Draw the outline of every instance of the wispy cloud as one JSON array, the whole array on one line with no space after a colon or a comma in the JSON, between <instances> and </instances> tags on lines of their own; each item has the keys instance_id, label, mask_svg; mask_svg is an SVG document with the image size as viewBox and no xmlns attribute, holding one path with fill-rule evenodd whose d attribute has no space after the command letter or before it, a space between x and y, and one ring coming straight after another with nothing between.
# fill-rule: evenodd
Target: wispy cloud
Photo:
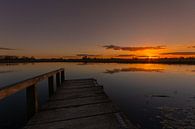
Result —
<instances>
[{"instance_id":1,"label":"wispy cloud","mask_svg":"<svg viewBox=\"0 0 195 129\"><path fill-rule=\"evenodd\" d=\"M131 51L135 51L146 50L151 49L155 50L164 49L167 47L163 46L156 46L142 47L127 47L112 45L106 45L102 47L105 47L103 48L115 50Z\"/></svg>"},{"instance_id":2,"label":"wispy cloud","mask_svg":"<svg viewBox=\"0 0 195 129\"><path fill-rule=\"evenodd\" d=\"M0 47L0 50L15 50L17 49L3 47Z\"/></svg>"},{"instance_id":3,"label":"wispy cloud","mask_svg":"<svg viewBox=\"0 0 195 129\"><path fill-rule=\"evenodd\" d=\"M161 55L195 55L195 52L170 52L168 53L161 53Z\"/></svg>"},{"instance_id":4,"label":"wispy cloud","mask_svg":"<svg viewBox=\"0 0 195 129\"><path fill-rule=\"evenodd\" d=\"M78 54L75 56L81 56L81 57L85 56L89 56L93 57L97 56L101 56L101 55L89 54Z\"/></svg>"},{"instance_id":5,"label":"wispy cloud","mask_svg":"<svg viewBox=\"0 0 195 129\"><path fill-rule=\"evenodd\" d=\"M195 48L195 46L189 46L186 48Z\"/></svg>"},{"instance_id":6,"label":"wispy cloud","mask_svg":"<svg viewBox=\"0 0 195 129\"><path fill-rule=\"evenodd\" d=\"M115 56L117 57L132 57L137 55L134 54L122 54L120 55Z\"/></svg>"},{"instance_id":7,"label":"wispy cloud","mask_svg":"<svg viewBox=\"0 0 195 129\"><path fill-rule=\"evenodd\" d=\"M155 58L159 58L159 56L153 56L141 55L142 56L138 56L136 57L146 58L151 57Z\"/></svg>"}]
</instances>

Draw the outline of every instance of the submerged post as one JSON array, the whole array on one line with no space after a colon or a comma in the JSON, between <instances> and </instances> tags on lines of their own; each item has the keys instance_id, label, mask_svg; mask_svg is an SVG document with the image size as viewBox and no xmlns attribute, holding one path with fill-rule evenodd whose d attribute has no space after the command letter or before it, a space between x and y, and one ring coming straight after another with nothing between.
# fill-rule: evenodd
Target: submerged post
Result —
<instances>
[{"instance_id":1,"label":"submerged post","mask_svg":"<svg viewBox=\"0 0 195 129\"><path fill-rule=\"evenodd\" d=\"M59 71L56 75L56 86L59 87L60 85L60 75Z\"/></svg>"},{"instance_id":2,"label":"submerged post","mask_svg":"<svg viewBox=\"0 0 195 129\"><path fill-rule=\"evenodd\" d=\"M51 97L54 93L54 77L52 76L51 75L48 79L48 83L49 97Z\"/></svg>"},{"instance_id":3,"label":"submerged post","mask_svg":"<svg viewBox=\"0 0 195 129\"><path fill-rule=\"evenodd\" d=\"M65 78L65 75L64 71L65 70L61 71L61 83L64 82Z\"/></svg>"},{"instance_id":4,"label":"submerged post","mask_svg":"<svg viewBox=\"0 0 195 129\"><path fill-rule=\"evenodd\" d=\"M38 97L36 85L35 84L31 86L26 88L26 95L27 109L27 119L30 119L37 111L38 113L38 106L39 108L38 101Z\"/></svg>"}]
</instances>

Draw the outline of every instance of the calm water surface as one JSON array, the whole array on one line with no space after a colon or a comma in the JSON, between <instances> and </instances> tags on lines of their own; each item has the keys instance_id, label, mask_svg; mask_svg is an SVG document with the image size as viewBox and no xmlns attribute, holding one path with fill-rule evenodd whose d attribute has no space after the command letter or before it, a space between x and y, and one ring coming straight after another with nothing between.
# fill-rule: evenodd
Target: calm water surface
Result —
<instances>
[{"instance_id":1,"label":"calm water surface","mask_svg":"<svg viewBox=\"0 0 195 129\"><path fill-rule=\"evenodd\" d=\"M87 78L96 78L101 85L103 85L106 92L110 97L128 116L133 123L138 127L142 129L195 129L195 65L173 65L151 64L118 64L114 63L110 64L104 64L64 63L28 63L26 64L14 64L8 65L4 64L0 64L0 87L2 87L47 72L60 68L65 68L66 72L66 79ZM0 102L0 129L19 129L24 125L26 117L25 108L26 103L25 96L25 90L13 95ZM42 81L39 85L40 104L42 105L48 100L47 81Z\"/></svg>"}]
</instances>

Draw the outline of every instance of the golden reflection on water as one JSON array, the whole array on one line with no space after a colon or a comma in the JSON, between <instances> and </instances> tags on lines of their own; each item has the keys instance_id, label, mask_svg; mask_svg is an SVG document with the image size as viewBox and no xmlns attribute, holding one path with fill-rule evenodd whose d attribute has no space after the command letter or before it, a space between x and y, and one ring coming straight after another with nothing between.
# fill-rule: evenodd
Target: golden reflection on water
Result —
<instances>
[{"instance_id":1,"label":"golden reflection on water","mask_svg":"<svg viewBox=\"0 0 195 129\"><path fill-rule=\"evenodd\" d=\"M61 67L66 69L69 70L74 69L71 67L80 71L84 70L84 69L90 72L91 70L96 71L101 71L104 73L108 73L110 74L122 72L151 72L162 73L166 72L171 73L178 73L194 75L195 73L195 65L178 65L158 64L129 64L109 63L65 63L23 63L19 63L21 64L10 65L4 64L0 65L0 74L7 73L11 71L24 71L29 72L36 71L37 73L41 73L44 71L53 70ZM87 67L87 69L84 68Z\"/></svg>"},{"instance_id":2,"label":"golden reflection on water","mask_svg":"<svg viewBox=\"0 0 195 129\"><path fill-rule=\"evenodd\" d=\"M193 107L194 103L194 83L195 65L178 65L156 64L130 64L108 63L26 63L28 64L8 65L0 65L0 73L6 73L4 74L0 74L0 81L3 86L13 82L36 76L47 72L53 70L60 68L65 68L67 78L95 77L101 82L102 81L105 85L105 89L109 89L107 92L114 96L115 95L120 97L122 96L125 98L130 99L129 95L135 96L140 99L135 102L133 100L130 106L132 109L132 104L136 104L136 109L146 105L150 107L147 113L153 112L153 109L157 109L160 113L157 117L159 118L161 123L163 127L180 128L184 127L184 125L188 125L194 127L195 117L195 112L194 108L187 108L180 107L180 105L188 105L191 107ZM128 74L122 75L118 74L117 76L113 76L108 74L120 73L124 72ZM181 114L186 117L181 120L178 118ZM139 100L140 102L139 104L135 103ZM125 101L125 103L129 103L129 101ZM147 75L151 74L151 76L145 76ZM144 105L139 106L140 103ZM9 72L10 71L14 71L13 73ZM184 75L188 73L188 76ZM127 73L132 73L131 75ZM160 105L155 105L157 103ZM154 116L151 117L154 118Z\"/></svg>"},{"instance_id":3,"label":"golden reflection on water","mask_svg":"<svg viewBox=\"0 0 195 129\"><path fill-rule=\"evenodd\" d=\"M110 64L109 67L105 68L105 69L104 73L108 73L110 74L122 72L157 72L161 73L163 72L174 73L191 74L189 75L193 74L194 76L195 72L195 65L176 65L160 64Z\"/></svg>"}]
</instances>

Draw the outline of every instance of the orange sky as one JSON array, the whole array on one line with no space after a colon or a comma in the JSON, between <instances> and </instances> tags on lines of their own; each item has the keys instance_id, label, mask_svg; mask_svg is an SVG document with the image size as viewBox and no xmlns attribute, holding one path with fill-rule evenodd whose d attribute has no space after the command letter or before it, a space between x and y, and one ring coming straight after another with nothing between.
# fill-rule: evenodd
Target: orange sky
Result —
<instances>
[{"instance_id":1,"label":"orange sky","mask_svg":"<svg viewBox=\"0 0 195 129\"><path fill-rule=\"evenodd\" d=\"M42 54L37 51L37 53L31 54L24 50L10 50L6 50L6 48L0 48L0 53L3 53L0 55L13 55L24 56L22 55L29 56L34 56L38 58L49 58L53 57L74 58L79 58L84 56L85 55L89 57L104 58L108 58L112 57L117 58L131 58L135 57L140 58L155 58L174 57L195 57L195 47L193 46L193 42L192 44L186 45L173 45L167 46L163 45L162 48L158 48L160 49L157 48L162 46L147 45L149 46L142 45L144 46L120 46L121 48L116 50L113 48L108 49L103 46L96 46L96 48L91 48L82 52L78 52L78 54L75 53L77 52L70 54L65 54L67 53L60 49L62 48L57 49L57 48L50 51L45 51L44 54ZM23 54L23 51L25 51L26 54ZM132 49L134 50L128 50L128 48ZM127 50L122 49L124 48L127 48Z\"/></svg>"},{"instance_id":2,"label":"orange sky","mask_svg":"<svg viewBox=\"0 0 195 129\"><path fill-rule=\"evenodd\" d=\"M195 56L195 29L195 0L127 0L113 0L112 2L108 0L92 0L62 1L50 1L46 2L38 0L28 1L22 0L19 2L2 0L0 3L0 55L34 56L39 58L62 57L74 58L81 54L92 55L99 55L96 57L116 57L125 58L129 55L143 58L144 57L182 57L180 56L188 57ZM163 48L158 49L159 45ZM111 49L107 47L112 46Z\"/></svg>"},{"instance_id":3,"label":"orange sky","mask_svg":"<svg viewBox=\"0 0 195 129\"><path fill-rule=\"evenodd\" d=\"M116 49L112 48L108 49L100 47L93 51L97 51L96 53L92 51L90 51L87 53L80 53L80 55L87 55L90 57L108 58L112 57L117 58L131 58L135 57L140 58L162 58L169 57L167 58L178 57L176 58L183 57L195 57L195 47L192 42L188 44L178 45L175 44L167 46L167 45L158 46L154 46L153 44L146 46L147 45L139 46L119 46L122 48L117 48L119 47L118 45ZM133 49L137 49L135 50L128 50L128 48ZM158 50L158 47L162 47L160 48ZM122 49L125 48L126 48L126 50ZM155 47L157 49L154 49ZM113 46L115 46L114 44ZM154 48L152 48L153 46Z\"/></svg>"}]
</instances>

